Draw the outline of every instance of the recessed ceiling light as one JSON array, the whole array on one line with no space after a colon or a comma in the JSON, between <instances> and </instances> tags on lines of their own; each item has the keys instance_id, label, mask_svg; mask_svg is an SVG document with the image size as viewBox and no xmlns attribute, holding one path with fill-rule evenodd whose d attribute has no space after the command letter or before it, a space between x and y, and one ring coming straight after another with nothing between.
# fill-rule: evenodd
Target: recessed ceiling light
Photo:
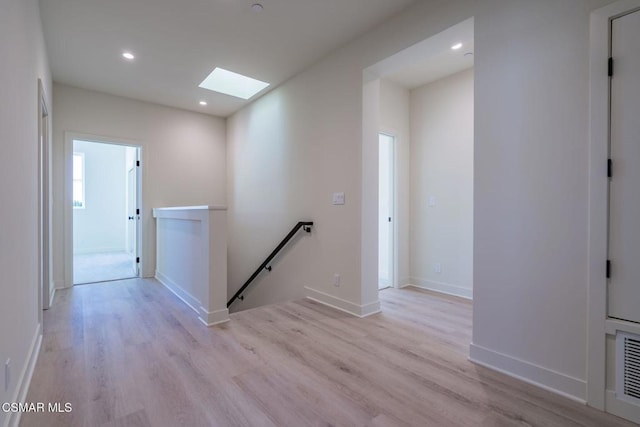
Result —
<instances>
[{"instance_id":1,"label":"recessed ceiling light","mask_svg":"<svg viewBox=\"0 0 640 427\"><path fill-rule=\"evenodd\" d=\"M254 12L260 12L264 9L263 5L259 3L256 3L252 5L251 8Z\"/></svg>"},{"instance_id":2,"label":"recessed ceiling light","mask_svg":"<svg viewBox=\"0 0 640 427\"><path fill-rule=\"evenodd\" d=\"M201 101L198 103L202 106L206 106L207 104L207 102L205 101Z\"/></svg>"},{"instance_id":3,"label":"recessed ceiling light","mask_svg":"<svg viewBox=\"0 0 640 427\"><path fill-rule=\"evenodd\" d=\"M451 47L452 50L457 50L461 48L462 47L462 43L458 43L452 46Z\"/></svg>"},{"instance_id":4,"label":"recessed ceiling light","mask_svg":"<svg viewBox=\"0 0 640 427\"><path fill-rule=\"evenodd\" d=\"M122 55L125 59L130 60L136 59L135 58L135 56L130 52L123 52Z\"/></svg>"},{"instance_id":5,"label":"recessed ceiling light","mask_svg":"<svg viewBox=\"0 0 640 427\"><path fill-rule=\"evenodd\" d=\"M244 99L248 99L269 86L269 83L264 82L239 74L220 68L215 68L203 82L198 86L206 89Z\"/></svg>"}]
</instances>

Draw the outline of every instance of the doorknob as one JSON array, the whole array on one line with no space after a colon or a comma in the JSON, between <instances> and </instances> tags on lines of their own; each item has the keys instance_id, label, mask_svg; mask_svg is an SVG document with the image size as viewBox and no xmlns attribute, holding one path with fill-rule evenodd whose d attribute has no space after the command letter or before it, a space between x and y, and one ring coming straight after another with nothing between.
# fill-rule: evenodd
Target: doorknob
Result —
<instances>
[{"instance_id":1,"label":"doorknob","mask_svg":"<svg viewBox=\"0 0 640 427\"><path fill-rule=\"evenodd\" d=\"M129 216L128 218L129 220L133 220L135 218L133 216Z\"/></svg>"}]
</instances>

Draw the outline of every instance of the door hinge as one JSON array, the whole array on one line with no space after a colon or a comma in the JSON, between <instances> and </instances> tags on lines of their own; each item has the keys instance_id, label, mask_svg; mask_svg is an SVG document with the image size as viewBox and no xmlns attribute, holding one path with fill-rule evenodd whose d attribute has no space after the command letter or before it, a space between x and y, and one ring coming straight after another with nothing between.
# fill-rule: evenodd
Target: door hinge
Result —
<instances>
[{"instance_id":1,"label":"door hinge","mask_svg":"<svg viewBox=\"0 0 640 427\"><path fill-rule=\"evenodd\" d=\"M136 166L140 167L138 166L140 166L140 162L138 159L136 162Z\"/></svg>"},{"instance_id":2,"label":"door hinge","mask_svg":"<svg viewBox=\"0 0 640 427\"><path fill-rule=\"evenodd\" d=\"M140 257L136 257L136 263L140 263Z\"/></svg>"},{"instance_id":3,"label":"door hinge","mask_svg":"<svg viewBox=\"0 0 640 427\"><path fill-rule=\"evenodd\" d=\"M607 164L607 175L610 179L612 176L612 159L608 159Z\"/></svg>"},{"instance_id":4,"label":"door hinge","mask_svg":"<svg viewBox=\"0 0 640 427\"><path fill-rule=\"evenodd\" d=\"M606 278L610 278L611 276L611 264L610 260L607 260L606 263Z\"/></svg>"},{"instance_id":5,"label":"door hinge","mask_svg":"<svg viewBox=\"0 0 640 427\"><path fill-rule=\"evenodd\" d=\"M614 66L613 62L613 58L611 56L608 60L608 76L611 77L613 76L613 66Z\"/></svg>"},{"instance_id":6,"label":"door hinge","mask_svg":"<svg viewBox=\"0 0 640 427\"><path fill-rule=\"evenodd\" d=\"M136 215L140 215L140 209L136 209Z\"/></svg>"}]
</instances>

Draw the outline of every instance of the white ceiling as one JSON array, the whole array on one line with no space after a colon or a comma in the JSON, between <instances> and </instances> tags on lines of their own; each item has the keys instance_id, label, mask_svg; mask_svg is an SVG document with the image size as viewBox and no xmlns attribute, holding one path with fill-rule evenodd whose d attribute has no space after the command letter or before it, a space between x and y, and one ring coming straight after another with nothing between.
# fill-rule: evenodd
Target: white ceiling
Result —
<instances>
[{"instance_id":1,"label":"white ceiling","mask_svg":"<svg viewBox=\"0 0 640 427\"><path fill-rule=\"evenodd\" d=\"M61 83L151 102L222 116L229 115L259 96L247 101L208 91L197 86L216 66L271 83L264 93L298 73L335 49L399 12L415 0L261 0L265 10L256 14L250 6L258 0L40 0L44 30L54 81ZM137 56L131 63L120 56L124 50L129 50ZM199 105L200 99L209 102L205 108Z\"/></svg>"},{"instance_id":2,"label":"white ceiling","mask_svg":"<svg viewBox=\"0 0 640 427\"><path fill-rule=\"evenodd\" d=\"M447 29L394 55L372 66L367 69L372 77L383 78L393 81L409 89L414 89L460 71L473 67L474 63L474 19L470 18ZM462 48L452 51L451 46L462 42Z\"/></svg>"},{"instance_id":3,"label":"white ceiling","mask_svg":"<svg viewBox=\"0 0 640 427\"><path fill-rule=\"evenodd\" d=\"M448 46L440 52L429 58L421 61L402 70L388 76L387 78L411 90L467 69L473 67L474 63L473 55L474 49L474 41L472 39L463 41L463 48L457 51L452 51ZM470 55L465 56L468 52Z\"/></svg>"}]
</instances>

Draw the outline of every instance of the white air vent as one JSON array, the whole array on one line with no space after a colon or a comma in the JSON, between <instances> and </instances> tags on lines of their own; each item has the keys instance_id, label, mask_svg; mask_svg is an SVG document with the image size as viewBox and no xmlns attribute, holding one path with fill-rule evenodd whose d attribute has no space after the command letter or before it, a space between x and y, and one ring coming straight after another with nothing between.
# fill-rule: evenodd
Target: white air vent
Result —
<instances>
[{"instance_id":1,"label":"white air vent","mask_svg":"<svg viewBox=\"0 0 640 427\"><path fill-rule=\"evenodd\" d=\"M617 376L616 381L616 397L633 404L640 405L640 335L635 335L626 333L618 332L616 336L616 351L617 361L616 372Z\"/></svg>"}]
</instances>

